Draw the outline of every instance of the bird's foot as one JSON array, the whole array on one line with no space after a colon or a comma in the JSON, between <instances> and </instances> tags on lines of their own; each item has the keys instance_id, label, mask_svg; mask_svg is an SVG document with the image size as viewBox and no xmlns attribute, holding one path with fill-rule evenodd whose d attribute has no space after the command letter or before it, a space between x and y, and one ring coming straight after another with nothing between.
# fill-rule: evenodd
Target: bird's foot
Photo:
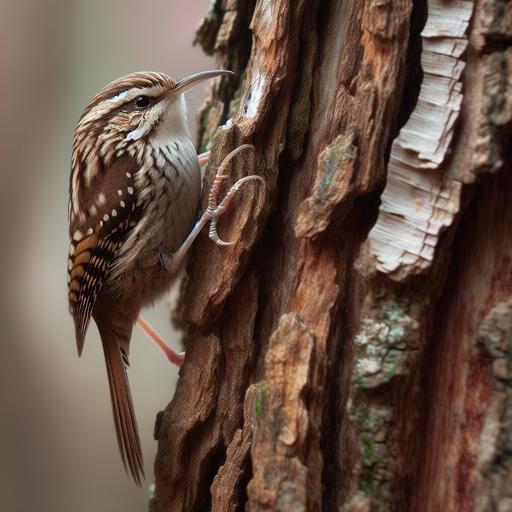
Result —
<instances>
[{"instance_id":1,"label":"bird's foot","mask_svg":"<svg viewBox=\"0 0 512 512\"><path fill-rule=\"evenodd\" d=\"M253 180L257 180L265 184L264 178L256 175L248 176L240 179L229 189L222 201L218 205L218 197L222 183L229 177L225 171L230 162L237 154L246 149L255 149L253 145L246 144L237 148L227 155L219 167L211 189L208 200L208 206L187 237L181 245L174 253L171 258L164 258L162 262L164 266L171 275L175 275L179 269L182 262L189 250L192 244L205 225L210 222L209 236L217 245L226 246L231 245L235 242L227 242L220 239L217 232L217 223L222 214L227 210L236 193L245 182Z\"/></svg>"},{"instance_id":2,"label":"bird's foot","mask_svg":"<svg viewBox=\"0 0 512 512\"><path fill-rule=\"evenodd\" d=\"M209 236L212 241L221 246L228 246L234 244L234 241L225 241L220 238L217 231L217 223L219 219L227 210L234 197L244 183L253 180L259 181L265 185L265 181L261 176L255 175L246 176L238 180L228 191L222 201L218 205L218 196L222 184L228 177L225 171L231 160L243 150L251 149L254 150L254 146L245 143L229 153L224 159L219 167L209 195L207 208L203 214L203 218L210 221Z\"/></svg>"}]
</instances>

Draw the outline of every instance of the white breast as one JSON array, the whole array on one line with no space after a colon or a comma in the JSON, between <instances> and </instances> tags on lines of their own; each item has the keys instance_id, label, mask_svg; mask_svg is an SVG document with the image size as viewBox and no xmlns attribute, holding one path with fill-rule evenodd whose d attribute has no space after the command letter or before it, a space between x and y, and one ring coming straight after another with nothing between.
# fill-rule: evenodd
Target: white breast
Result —
<instances>
[{"instance_id":1,"label":"white breast","mask_svg":"<svg viewBox=\"0 0 512 512\"><path fill-rule=\"evenodd\" d=\"M146 164L135 175L137 193L139 204L145 204L145 210L142 218L119 250L115 265L111 272L112 281L116 281L120 276L120 270L127 271L134 265L151 266L158 262L160 251L175 252L186 238L194 226L198 211L201 193L201 172L195 148L189 138L170 138L165 145L147 144L145 148L146 154L144 160Z\"/></svg>"},{"instance_id":2,"label":"white breast","mask_svg":"<svg viewBox=\"0 0 512 512\"><path fill-rule=\"evenodd\" d=\"M199 206L201 191L201 174L196 151L190 139L174 138L165 147L158 147L154 174L157 185L156 197L161 198L158 208L160 214L165 220L165 225L163 226L162 241L170 250L175 251L188 235L196 220Z\"/></svg>"}]
</instances>

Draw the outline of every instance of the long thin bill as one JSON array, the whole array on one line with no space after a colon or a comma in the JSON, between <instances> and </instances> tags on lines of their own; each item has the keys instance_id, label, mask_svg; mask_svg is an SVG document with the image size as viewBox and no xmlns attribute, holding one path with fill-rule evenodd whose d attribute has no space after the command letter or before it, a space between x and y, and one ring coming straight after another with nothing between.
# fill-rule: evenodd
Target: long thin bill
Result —
<instances>
[{"instance_id":1,"label":"long thin bill","mask_svg":"<svg viewBox=\"0 0 512 512\"><path fill-rule=\"evenodd\" d=\"M172 90L174 92L178 91L183 92L193 87L206 80L219 76L233 76L237 75L233 72L228 70L210 70L196 73L188 76L184 78L177 82L175 86Z\"/></svg>"}]
</instances>

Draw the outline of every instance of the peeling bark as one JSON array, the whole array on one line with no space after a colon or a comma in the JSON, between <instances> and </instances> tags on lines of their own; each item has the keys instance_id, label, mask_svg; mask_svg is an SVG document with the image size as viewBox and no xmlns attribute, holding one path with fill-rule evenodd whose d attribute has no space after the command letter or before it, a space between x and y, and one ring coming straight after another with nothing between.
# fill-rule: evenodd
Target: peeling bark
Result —
<instances>
[{"instance_id":1,"label":"peeling bark","mask_svg":"<svg viewBox=\"0 0 512 512\"><path fill-rule=\"evenodd\" d=\"M500 0L429 2L354 0L345 1L215 0L198 30L197 41L224 67L239 72L239 83L223 80L213 85L200 117L200 146L212 150L204 187L208 191L221 158L240 143L253 143L257 153L242 153L231 166L231 181L253 172L266 178L267 192L247 186L233 213L221 221L222 238L237 240L235 245L219 249L205 235L199 238L191 256L176 322L186 330L187 354L174 397L157 422L156 492L151 505L153 511L204 511L508 510L512 499L509 464L511 351L512 232L510 131L512 119L510 6Z\"/></svg>"}]
</instances>

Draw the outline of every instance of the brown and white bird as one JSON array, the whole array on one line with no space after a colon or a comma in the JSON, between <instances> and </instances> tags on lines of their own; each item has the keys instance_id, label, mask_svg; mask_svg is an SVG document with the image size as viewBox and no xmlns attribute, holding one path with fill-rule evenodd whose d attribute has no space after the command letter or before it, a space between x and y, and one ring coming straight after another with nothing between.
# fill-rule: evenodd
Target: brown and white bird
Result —
<instances>
[{"instance_id":1,"label":"brown and white bird","mask_svg":"<svg viewBox=\"0 0 512 512\"><path fill-rule=\"evenodd\" d=\"M240 150L253 146L242 146L230 154L220 168L211 193L209 206L199 221L195 223L201 196L201 172L198 158L188 130L184 92L201 81L221 75L232 75L230 71L216 70L198 73L177 82L162 72L138 72L119 78L102 89L87 106L78 123L74 139L69 194L69 221L71 241L68 264L68 290L70 311L74 319L78 354L82 352L87 329L92 315L99 329L105 356L117 438L123 462L139 486L144 476L142 453L126 371L132 329L142 307L152 303L168 289L189 247L203 226L211 220L210 237L220 245L226 245L216 236L215 221L226 208L230 198L244 181L261 177L250 176L238 181L230 190L220 205L215 204L226 163Z\"/></svg>"}]
</instances>

